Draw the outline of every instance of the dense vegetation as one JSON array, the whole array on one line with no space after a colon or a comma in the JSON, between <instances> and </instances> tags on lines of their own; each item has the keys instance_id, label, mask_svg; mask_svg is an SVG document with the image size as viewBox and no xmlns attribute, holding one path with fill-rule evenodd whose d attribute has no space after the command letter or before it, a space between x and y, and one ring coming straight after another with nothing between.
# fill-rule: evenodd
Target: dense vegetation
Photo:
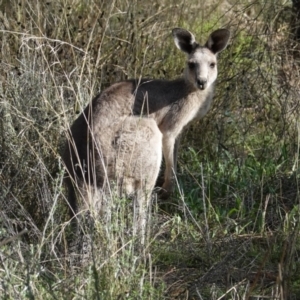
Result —
<instances>
[{"instance_id":1,"label":"dense vegetation","mask_svg":"<svg viewBox=\"0 0 300 300\"><path fill-rule=\"evenodd\" d=\"M300 299L299 174L299 74L300 70L297 1L237 0L193 1L155 0L150 3L143 1L60 0L54 1L24 0L15 1L1 0L0 5L0 35L1 39L0 76L0 299L275 299ZM128 200L113 198L114 213L108 225L95 218L94 231L84 223L82 229L87 232L84 243L88 247L81 253L70 250L67 242L69 235L68 207L63 183L64 169L60 156L69 124L95 95L113 82L134 77L175 78L182 73L184 57L174 45L170 32L173 27L183 27L195 33L199 41L204 42L210 32L220 27L229 28L232 33L231 45L219 57L219 75L213 108L205 118L189 127L182 138L178 172L178 189L168 202L153 201L151 223L147 245L140 256L134 251L131 239L125 230L128 223Z\"/></svg>"}]
</instances>

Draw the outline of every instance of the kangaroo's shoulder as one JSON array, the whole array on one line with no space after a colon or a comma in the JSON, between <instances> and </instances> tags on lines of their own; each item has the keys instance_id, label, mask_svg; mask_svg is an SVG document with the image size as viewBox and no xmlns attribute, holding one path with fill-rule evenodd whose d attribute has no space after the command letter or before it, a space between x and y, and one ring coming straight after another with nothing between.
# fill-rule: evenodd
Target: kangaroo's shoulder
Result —
<instances>
[{"instance_id":1,"label":"kangaroo's shoulder","mask_svg":"<svg viewBox=\"0 0 300 300\"><path fill-rule=\"evenodd\" d=\"M185 97L188 93L186 86L183 79L171 80L173 81L158 79L151 79L145 78L138 81L132 80L133 88L132 92L134 96L133 111L134 114L140 114L141 112L151 114L169 106L173 103Z\"/></svg>"}]
</instances>

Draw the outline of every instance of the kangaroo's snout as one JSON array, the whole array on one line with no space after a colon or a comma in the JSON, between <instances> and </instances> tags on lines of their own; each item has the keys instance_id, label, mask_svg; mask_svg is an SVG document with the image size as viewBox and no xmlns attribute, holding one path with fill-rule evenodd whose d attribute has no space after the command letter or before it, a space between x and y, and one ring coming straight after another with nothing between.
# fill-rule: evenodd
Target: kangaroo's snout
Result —
<instances>
[{"instance_id":1,"label":"kangaroo's snout","mask_svg":"<svg viewBox=\"0 0 300 300\"><path fill-rule=\"evenodd\" d=\"M207 86L207 79L202 78L199 78L195 81L197 81L197 85L200 90L204 90Z\"/></svg>"}]
</instances>

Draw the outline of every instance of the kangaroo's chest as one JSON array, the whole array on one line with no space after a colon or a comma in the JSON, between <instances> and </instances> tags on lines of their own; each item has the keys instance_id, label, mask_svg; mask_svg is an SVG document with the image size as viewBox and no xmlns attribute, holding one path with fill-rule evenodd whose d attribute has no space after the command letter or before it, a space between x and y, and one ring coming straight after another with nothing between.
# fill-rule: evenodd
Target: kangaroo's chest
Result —
<instances>
[{"instance_id":1,"label":"kangaroo's chest","mask_svg":"<svg viewBox=\"0 0 300 300\"><path fill-rule=\"evenodd\" d=\"M163 112L154 116L161 131L164 133L168 132L177 136L182 130L185 126L189 124L192 120L203 118L208 111L211 105L213 95L212 91L208 91L205 93L198 94L196 93L188 96L173 103Z\"/></svg>"}]
</instances>

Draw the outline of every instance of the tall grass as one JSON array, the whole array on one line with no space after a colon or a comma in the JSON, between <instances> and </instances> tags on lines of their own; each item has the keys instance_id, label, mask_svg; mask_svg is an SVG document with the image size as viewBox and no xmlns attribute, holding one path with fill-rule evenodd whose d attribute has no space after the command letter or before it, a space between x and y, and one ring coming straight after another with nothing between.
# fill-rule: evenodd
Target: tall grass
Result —
<instances>
[{"instance_id":1,"label":"tall grass","mask_svg":"<svg viewBox=\"0 0 300 300\"><path fill-rule=\"evenodd\" d=\"M51 1L26 0L12 3L4 0L0 2L1 67L0 72L0 262L0 294L3 299L202 299L253 299L261 297L272 299L298 299L300 293L299 282L299 194L298 190L299 120L299 79L298 45L292 37L290 4L283 1L200 1L155 1L150 4L139 1L81 1L77 0ZM226 27L233 33L230 47L220 55L219 76L213 108L204 119L188 128L183 137L180 152L178 177L179 189L168 203L153 204L148 241L142 256L134 251L132 239L126 230L132 221L129 200L112 198L113 212L111 223L105 223L99 218L93 218L93 227L83 223L82 247L75 244L71 250L68 241L70 234L67 203L63 184L64 168L60 157L70 124L93 97L111 83L133 77L174 78L182 73L184 58L177 50L170 36L171 28L183 26L195 33L203 43L210 32L219 27Z\"/></svg>"}]
</instances>

